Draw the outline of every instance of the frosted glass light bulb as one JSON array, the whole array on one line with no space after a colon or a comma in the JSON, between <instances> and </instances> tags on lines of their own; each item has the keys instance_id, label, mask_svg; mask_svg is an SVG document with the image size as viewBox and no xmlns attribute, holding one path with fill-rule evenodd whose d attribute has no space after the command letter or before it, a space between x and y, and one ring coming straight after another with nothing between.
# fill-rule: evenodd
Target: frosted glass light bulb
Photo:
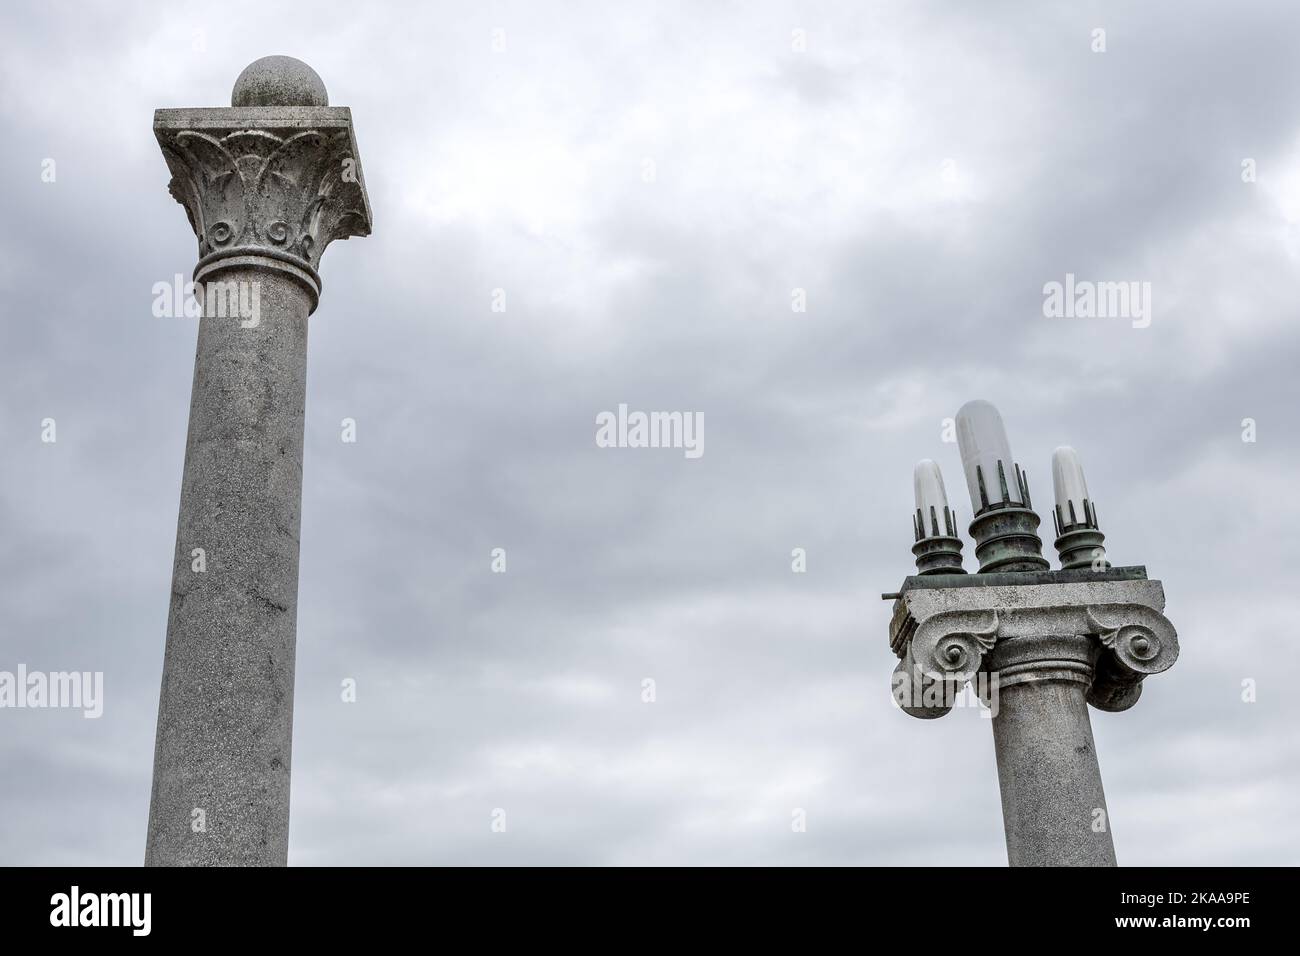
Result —
<instances>
[{"instance_id":1,"label":"frosted glass light bulb","mask_svg":"<svg viewBox=\"0 0 1300 956\"><path fill-rule=\"evenodd\" d=\"M963 405L956 415L956 435L974 514L981 512L985 506L980 494L977 467L982 474L988 505L996 505L1004 501L998 467L1001 462L1010 501L1023 507L1024 503L1002 418L995 406L984 400L974 400Z\"/></svg>"},{"instance_id":2,"label":"frosted glass light bulb","mask_svg":"<svg viewBox=\"0 0 1300 956\"><path fill-rule=\"evenodd\" d=\"M925 459L918 462L914 469L914 487L916 507L920 513L922 525L922 537L930 537L938 535L948 535L945 513L948 505L943 479L937 463L932 460Z\"/></svg>"},{"instance_id":3,"label":"frosted glass light bulb","mask_svg":"<svg viewBox=\"0 0 1300 956\"><path fill-rule=\"evenodd\" d=\"M1062 521L1066 524L1087 523L1090 517L1084 506L1084 501L1088 500L1091 509L1091 503L1082 467L1077 452L1070 446L1061 446L1054 450L1052 458L1052 471L1055 500ZM1073 517L1071 511L1073 505Z\"/></svg>"}]
</instances>

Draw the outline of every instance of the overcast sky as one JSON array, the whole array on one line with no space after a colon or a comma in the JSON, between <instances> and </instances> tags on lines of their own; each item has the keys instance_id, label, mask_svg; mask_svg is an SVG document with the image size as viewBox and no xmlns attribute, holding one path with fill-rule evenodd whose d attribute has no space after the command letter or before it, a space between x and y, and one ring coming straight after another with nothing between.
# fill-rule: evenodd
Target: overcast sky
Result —
<instances>
[{"instance_id":1,"label":"overcast sky","mask_svg":"<svg viewBox=\"0 0 1300 956\"><path fill-rule=\"evenodd\" d=\"M294 864L1005 864L991 724L972 709L918 722L891 706L886 601L911 569L911 465L938 459L964 527L970 516L955 445L942 442L942 422L972 397L997 403L1045 520L1054 446L1079 448L1115 564L1142 564L1164 584L1183 655L1126 714L1091 713L1121 864L1300 863L1300 750L1289 667L1297 615L1300 304L1300 8L1288 3L596 3L5 3L0 22L0 592L0 669L104 671L103 718L66 710L0 710L0 864L141 863L197 323L152 316L152 285L193 269L197 246L150 129L155 107L225 106L240 69L267 53L299 56L321 73L333 104L352 107L375 231L326 251L322 303L311 320L289 861ZM596 447L595 416L618 407L703 413L705 452ZM1065 278L1151 282L1152 320L1043 317L1043 285ZM491 549L506 549L507 573L491 573ZM340 441L342 418L357 420L357 443ZM792 573L791 549L806 548L807 573ZM807 833L791 832L793 809L807 810ZM357 680L357 702L341 701L343 679Z\"/></svg>"}]
</instances>

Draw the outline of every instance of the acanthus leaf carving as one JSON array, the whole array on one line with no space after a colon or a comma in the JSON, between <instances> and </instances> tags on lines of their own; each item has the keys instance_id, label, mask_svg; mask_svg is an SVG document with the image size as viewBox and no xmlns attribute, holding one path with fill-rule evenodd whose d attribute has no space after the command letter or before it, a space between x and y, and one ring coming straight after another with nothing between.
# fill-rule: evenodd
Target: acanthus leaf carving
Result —
<instances>
[{"instance_id":1,"label":"acanthus leaf carving","mask_svg":"<svg viewBox=\"0 0 1300 956\"><path fill-rule=\"evenodd\" d=\"M370 234L370 224L362 184L343 175L347 162L353 159L350 135L346 129L306 129L277 132L239 127L215 131L184 128L160 132L164 155L172 175L169 191L185 208L199 242L200 259L223 250L255 252L265 248L296 259L315 270L325 249L332 240Z\"/></svg>"}]
</instances>

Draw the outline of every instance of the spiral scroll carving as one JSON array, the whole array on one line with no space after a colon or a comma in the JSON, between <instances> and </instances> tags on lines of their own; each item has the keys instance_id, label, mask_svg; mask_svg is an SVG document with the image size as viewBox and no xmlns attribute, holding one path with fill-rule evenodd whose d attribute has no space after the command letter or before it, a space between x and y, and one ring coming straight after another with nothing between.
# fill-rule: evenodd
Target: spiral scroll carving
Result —
<instances>
[{"instance_id":1,"label":"spiral scroll carving","mask_svg":"<svg viewBox=\"0 0 1300 956\"><path fill-rule=\"evenodd\" d=\"M1145 675L1159 673L1171 667L1178 657L1179 649L1175 631L1166 618L1150 609L1139 605L1126 605L1087 609L1086 615L1088 623L1104 647L1112 651L1121 665L1136 674Z\"/></svg>"},{"instance_id":2,"label":"spiral scroll carving","mask_svg":"<svg viewBox=\"0 0 1300 956\"><path fill-rule=\"evenodd\" d=\"M969 679L980 669L985 653L994 646L1000 624L998 612L994 610L986 613L950 612L936 615L923 623L912 640L910 654L921 669L933 678L964 681Z\"/></svg>"}]
</instances>

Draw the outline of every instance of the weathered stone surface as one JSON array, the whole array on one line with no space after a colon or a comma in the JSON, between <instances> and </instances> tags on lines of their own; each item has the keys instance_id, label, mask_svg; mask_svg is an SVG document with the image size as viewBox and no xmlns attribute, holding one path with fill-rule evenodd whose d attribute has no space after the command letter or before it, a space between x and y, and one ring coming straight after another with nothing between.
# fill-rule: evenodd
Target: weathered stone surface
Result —
<instances>
[{"instance_id":1,"label":"weathered stone surface","mask_svg":"<svg viewBox=\"0 0 1300 956\"><path fill-rule=\"evenodd\" d=\"M328 95L322 79L309 65L292 57L276 55L261 58L248 65L237 78L232 91L231 106L238 107L292 106L328 106Z\"/></svg>"},{"instance_id":2,"label":"weathered stone surface","mask_svg":"<svg viewBox=\"0 0 1300 956\"><path fill-rule=\"evenodd\" d=\"M287 857L308 313L311 301L305 289L284 275L250 268L226 273L222 280L260 283L260 323L246 330L236 319L206 316L200 323L182 487L157 734L146 865L285 865ZM193 571L193 550L203 548L205 571ZM196 809L201 811L206 832L193 831Z\"/></svg>"},{"instance_id":3,"label":"weathered stone surface","mask_svg":"<svg viewBox=\"0 0 1300 956\"><path fill-rule=\"evenodd\" d=\"M1081 635L1039 637L1019 636L999 641L989 656L988 667L999 675L993 729L1008 857L1011 866L1114 866L1116 862L1109 816L1085 697L1092 675L1092 661L1100 650L1096 641Z\"/></svg>"},{"instance_id":4,"label":"weathered stone surface","mask_svg":"<svg viewBox=\"0 0 1300 956\"><path fill-rule=\"evenodd\" d=\"M284 865L287 855L308 316L317 306L321 285L316 271L323 249L334 239L370 233L370 212L347 108L328 108L323 85L305 63L270 57L249 67L236 83L233 108L157 110L153 129L172 175L170 192L184 206L199 243L195 282L237 290L236 301L255 305L256 315L224 313L209 300L199 326L158 723L146 858L149 865Z\"/></svg>"}]
</instances>

